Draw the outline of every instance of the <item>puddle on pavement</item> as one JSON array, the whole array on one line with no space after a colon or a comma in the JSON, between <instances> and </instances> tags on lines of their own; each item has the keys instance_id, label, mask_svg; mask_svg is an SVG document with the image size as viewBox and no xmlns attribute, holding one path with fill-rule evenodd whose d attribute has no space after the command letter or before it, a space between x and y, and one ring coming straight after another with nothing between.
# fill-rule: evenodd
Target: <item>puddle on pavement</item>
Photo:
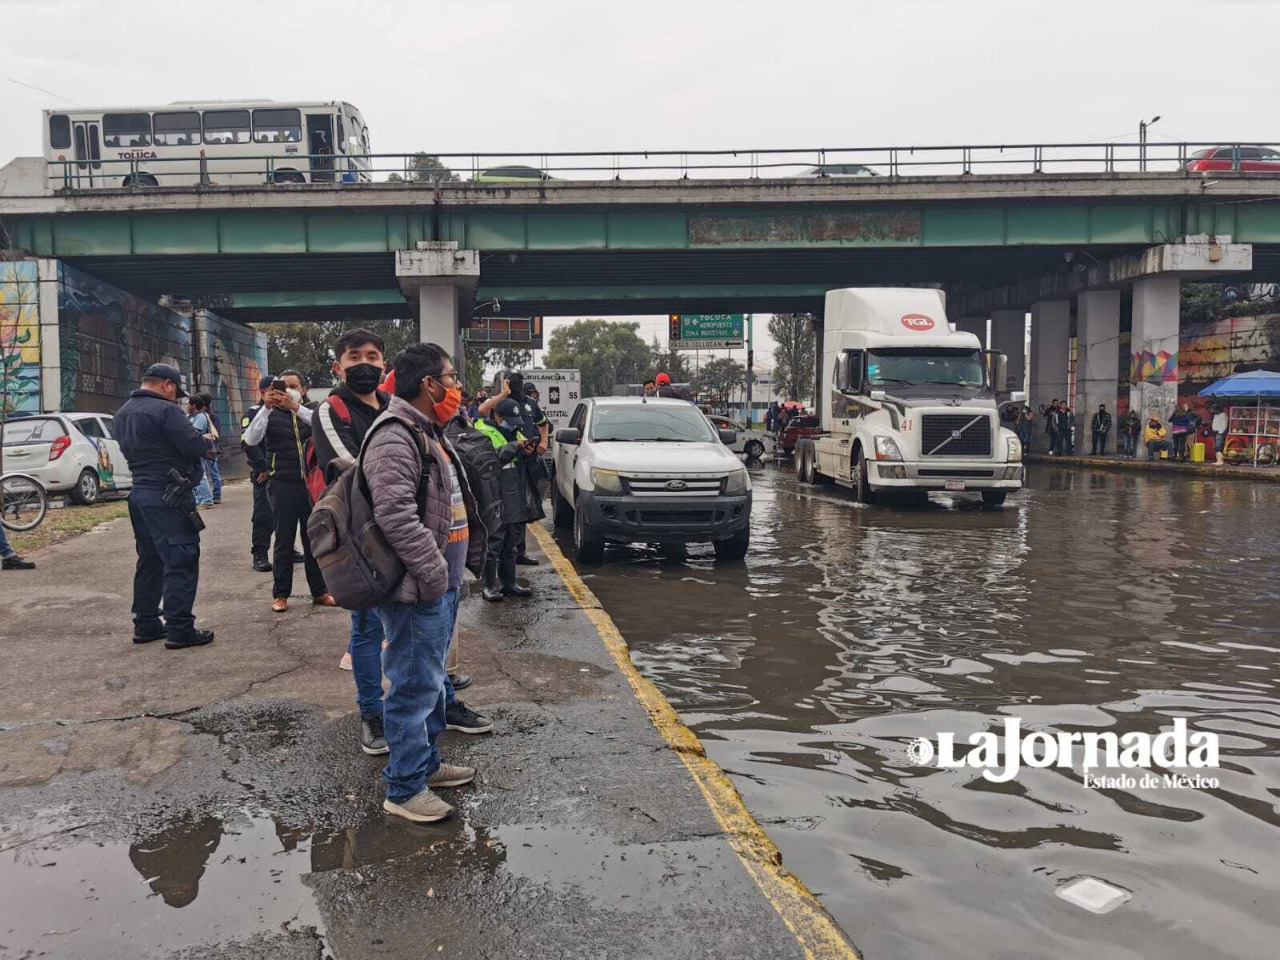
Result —
<instances>
[{"instance_id":1,"label":"puddle on pavement","mask_svg":"<svg viewBox=\"0 0 1280 960\"><path fill-rule=\"evenodd\" d=\"M995 512L940 498L925 509L857 508L839 488L801 488L784 468L755 468L752 549L745 564L719 565L705 546L673 559L643 548L610 549L590 585L627 637L634 662L660 686L734 781L795 872L816 892L869 957L987 959L1008 943L1019 960L1077 955L1254 958L1273 955L1280 860L1274 853L1280 806L1280 627L1277 621L1280 487L1032 468L1030 486ZM1035 729L1156 731L1182 715L1191 729L1217 731L1222 749L1218 789L1089 789L1070 771L1024 768L1011 784L990 784L975 771L919 767L906 754L911 738L994 729L1013 715ZM1132 894L1110 913L1097 917L1056 893L1082 876Z\"/></svg>"}]
</instances>

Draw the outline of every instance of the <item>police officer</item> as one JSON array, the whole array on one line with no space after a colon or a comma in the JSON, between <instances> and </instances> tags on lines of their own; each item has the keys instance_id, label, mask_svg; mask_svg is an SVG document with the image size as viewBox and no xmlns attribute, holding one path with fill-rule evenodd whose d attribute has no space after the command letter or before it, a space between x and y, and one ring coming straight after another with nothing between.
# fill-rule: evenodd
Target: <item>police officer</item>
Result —
<instances>
[{"instance_id":1,"label":"police officer","mask_svg":"<svg viewBox=\"0 0 1280 960\"><path fill-rule=\"evenodd\" d=\"M198 584L201 524L196 515L192 489L203 477L203 460L209 443L191 424L177 401L188 398L176 368L159 362L146 369L140 386L114 415L113 430L132 472L133 484L129 497L129 511L137 552L133 607L135 644L151 642L164 637L166 648L175 649L205 645L214 639L213 631L196 629L193 608ZM176 470L186 485L166 499L170 470Z\"/></svg>"},{"instance_id":2,"label":"police officer","mask_svg":"<svg viewBox=\"0 0 1280 960\"><path fill-rule=\"evenodd\" d=\"M549 445L549 422L539 403L539 393L535 384L524 383L524 397L518 401L525 424L531 431L531 438L537 440L536 456L530 463L534 479L535 489L540 493L540 481L548 478L544 457ZM517 549L516 564L530 566L539 566L539 561L527 554L526 536L527 532L526 527L521 527ZM537 436L533 436L532 431L537 431Z\"/></svg>"},{"instance_id":3,"label":"police officer","mask_svg":"<svg viewBox=\"0 0 1280 960\"><path fill-rule=\"evenodd\" d=\"M269 464L262 444L249 444L244 438L255 416L264 406L266 391L271 387L273 376L267 375L259 379L259 402L248 410L241 420L242 439L241 444L249 464L253 496L253 508L251 524L251 550L254 570L258 572L272 572L272 566L268 556L274 523L267 491L267 483L269 476Z\"/></svg>"}]
</instances>

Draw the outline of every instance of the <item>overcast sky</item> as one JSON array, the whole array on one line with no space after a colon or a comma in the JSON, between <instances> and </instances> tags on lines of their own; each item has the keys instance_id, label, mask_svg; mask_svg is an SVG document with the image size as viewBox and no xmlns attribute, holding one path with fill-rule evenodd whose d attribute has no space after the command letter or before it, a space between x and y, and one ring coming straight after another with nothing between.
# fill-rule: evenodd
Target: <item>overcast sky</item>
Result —
<instances>
[{"instance_id":1,"label":"overcast sky","mask_svg":"<svg viewBox=\"0 0 1280 960\"><path fill-rule=\"evenodd\" d=\"M152 105L176 100L238 98L346 99L363 110L375 152L552 151L786 147L1135 139L1138 120L1161 114L1152 138L1276 140L1273 105L1280 90L1280 59L1266 52L1280 32L1280 3L1257 0L875 0L608 2L580 0L471 0L467 3L309 0L304 3L60 0L0 0L0 161L41 152L40 109L60 105Z\"/></svg>"}]
</instances>

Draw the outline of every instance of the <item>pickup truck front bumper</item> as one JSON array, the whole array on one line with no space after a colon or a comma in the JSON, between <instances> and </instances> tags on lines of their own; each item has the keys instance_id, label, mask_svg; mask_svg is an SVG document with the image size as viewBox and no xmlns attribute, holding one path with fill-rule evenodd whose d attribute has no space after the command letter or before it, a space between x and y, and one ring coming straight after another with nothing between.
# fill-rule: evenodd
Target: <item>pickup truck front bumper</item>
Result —
<instances>
[{"instance_id":1,"label":"pickup truck front bumper","mask_svg":"<svg viewBox=\"0 0 1280 960\"><path fill-rule=\"evenodd\" d=\"M967 490L1017 490L1023 486L1024 470L1022 463L997 463L981 460L940 461L872 461L869 465L869 482L872 488L945 490L948 481L963 481Z\"/></svg>"},{"instance_id":2,"label":"pickup truck front bumper","mask_svg":"<svg viewBox=\"0 0 1280 960\"><path fill-rule=\"evenodd\" d=\"M578 507L587 523L613 542L686 543L707 542L728 539L749 525L752 494L709 497L643 497L624 495L605 495L594 492L581 491L578 498Z\"/></svg>"}]
</instances>

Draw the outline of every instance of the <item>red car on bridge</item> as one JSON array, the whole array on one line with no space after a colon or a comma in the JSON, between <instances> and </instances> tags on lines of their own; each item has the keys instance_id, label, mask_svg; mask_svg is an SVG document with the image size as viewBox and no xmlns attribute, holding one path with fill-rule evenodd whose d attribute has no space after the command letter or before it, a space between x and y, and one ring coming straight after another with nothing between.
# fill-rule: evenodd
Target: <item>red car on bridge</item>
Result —
<instances>
[{"instance_id":1,"label":"red car on bridge","mask_svg":"<svg viewBox=\"0 0 1280 960\"><path fill-rule=\"evenodd\" d=\"M1247 145L1214 147L1196 152L1186 163L1185 167L1188 172L1206 173L1217 172L1239 172L1280 173L1280 151L1268 147Z\"/></svg>"}]
</instances>

